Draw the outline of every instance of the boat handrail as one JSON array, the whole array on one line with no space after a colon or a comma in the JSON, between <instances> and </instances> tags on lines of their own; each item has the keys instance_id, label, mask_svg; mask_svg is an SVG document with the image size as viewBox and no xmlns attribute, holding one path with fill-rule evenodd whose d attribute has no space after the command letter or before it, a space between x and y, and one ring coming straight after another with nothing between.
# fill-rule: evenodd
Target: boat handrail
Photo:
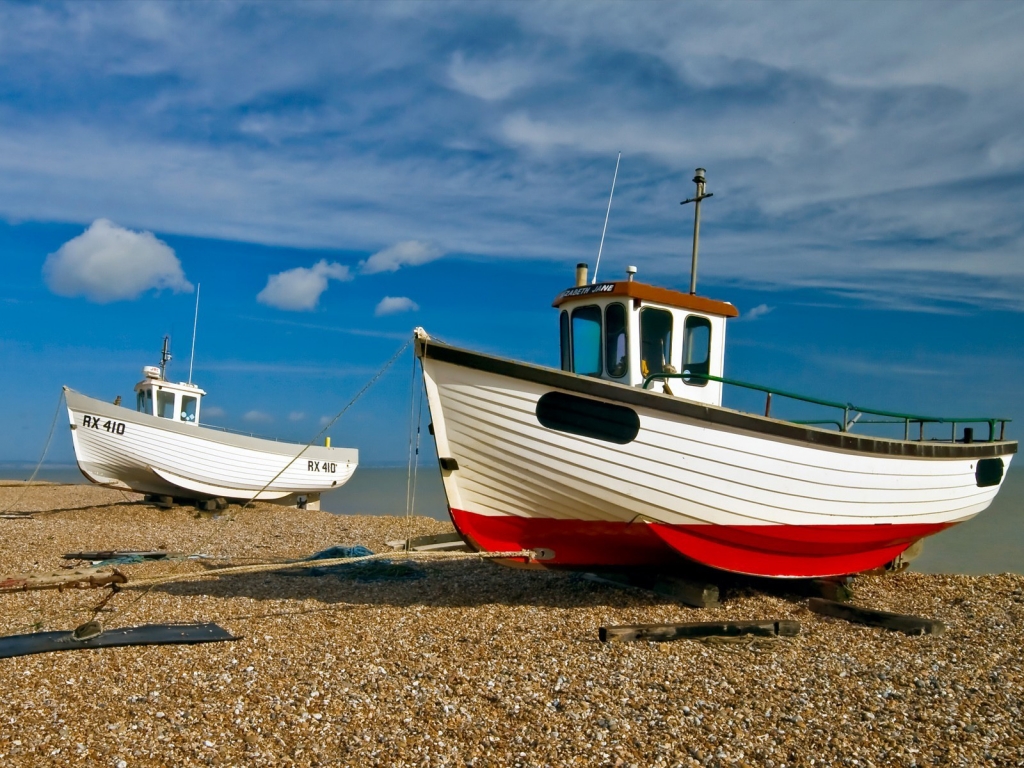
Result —
<instances>
[{"instance_id":1,"label":"boat handrail","mask_svg":"<svg viewBox=\"0 0 1024 768\"><path fill-rule=\"evenodd\" d=\"M734 379L707 374L690 372L676 373L661 372L647 375L641 387L646 390L653 380L675 379L712 381L766 393L764 416L770 417L772 397L779 396L799 401L843 410L843 421L833 420L792 421L799 424L812 425L835 424L841 432L848 432L855 423L868 424L904 424L904 440L910 440L910 424L919 424L918 441L924 440L924 424L952 424L951 442L956 442L956 429L958 424L984 423L989 425L988 443L997 441L995 424L1000 424L998 441L1005 439L1005 424L1012 421L1008 418L976 417L934 417L861 407L853 404L836 402ZM860 414L888 417L888 420L860 420ZM851 413L857 414L851 422L850 417Z\"/></svg>"},{"instance_id":2,"label":"boat handrail","mask_svg":"<svg viewBox=\"0 0 1024 768\"><path fill-rule=\"evenodd\" d=\"M218 426L203 422L199 426L207 429L211 429L231 434L243 436L247 436L263 440L267 440L275 442L288 443L289 441L245 431Z\"/></svg>"}]
</instances>

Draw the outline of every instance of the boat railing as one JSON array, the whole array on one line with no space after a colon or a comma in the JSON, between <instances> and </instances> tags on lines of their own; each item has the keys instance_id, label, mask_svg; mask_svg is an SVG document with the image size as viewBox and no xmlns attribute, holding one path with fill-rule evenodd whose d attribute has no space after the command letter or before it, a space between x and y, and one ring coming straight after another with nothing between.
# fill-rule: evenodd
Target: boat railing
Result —
<instances>
[{"instance_id":1,"label":"boat railing","mask_svg":"<svg viewBox=\"0 0 1024 768\"><path fill-rule=\"evenodd\" d=\"M210 429L241 436L246 436L269 441L285 443L289 441L278 438L262 435L255 433L219 426L203 422L199 426L206 429Z\"/></svg>"},{"instance_id":2,"label":"boat railing","mask_svg":"<svg viewBox=\"0 0 1024 768\"><path fill-rule=\"evenodd\" d=\"M773 397L781 397L815 405L842 410L842 419L802 420L791 422L806 425L835 425L840 432L849 432L855 424L902 424L904 428L904 440L911 440L911 425L918 425L918 441L924 441L924 428L926 424L951 424L950 442L956 442L957 425L970 424L987 424L989 428L988 442L1005 439L1005 426L1012 419L983 417L935 417L881 410L827 400L743 381L709 374L685 372L681 373L653 373L645 377L642 386L646 390L652 381L672 379L711 381L765 393L764 417L771 417ZM881 419L862 419L864 415L885 417ZM1000 427L996 438L996 424ZM973 439L965 435L965 440Z\"/></svg>"}]
</instances>

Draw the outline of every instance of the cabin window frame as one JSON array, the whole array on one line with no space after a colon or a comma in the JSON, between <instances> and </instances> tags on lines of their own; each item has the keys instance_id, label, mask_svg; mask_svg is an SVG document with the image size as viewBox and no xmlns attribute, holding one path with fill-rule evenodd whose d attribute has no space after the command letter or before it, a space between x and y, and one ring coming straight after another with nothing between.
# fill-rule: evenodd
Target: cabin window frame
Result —
<instances>
[{"instance_id":1,"label":"cabin window frame","mask_svg":"<svg viewBox=\"0 0 1024 768\"><path fill-rule=\"evenodd\" d=\"M628 377L630 368L629 361L630 354L629 337L629 311L623 302L612 302L605 305L603 323L605 370L608 376L617 379ZM614 369L611 362L613 353L617 353L618 343L615 344L616 349L612 350L613 338L610 332L611 324L609 320L609 313L614 309L621 311L621 333L616 333L615 339L621 338L623 352Z\"/></svg>"},{"instance_id":2,"label":"cabin window frame","mask_svg":"<svg viewBox=\"0 0 1024 768\"><path fill-rule=\"evenodd\" d=\"M155 399L156 407L154 413L157 417L168 419L173 421L178 420L177 415L177 411L176 394L172 391L161 388L157 388L157 395ZM165 415L163 411L168 404L169 400L170 415Z\"/></svg>"},{"instance_id":3,"label":"cabin window frame","mask_svg":"<svg viewBox=\"0 0 1024 768\"><path fill-rule=\"evenodd\" d=\"M705 316L696 314L688 314L684 321L682 359L683 363L682 374L693 373L700 374L704 376L711 375L712 341L713 328L711 319ZM696 331L705 327L707 331L706 346L702 344L701 349L706 349L705 359L694 368L694 364L690 359ZM706 378L691 378L684 376L683 381L687 386L706 387L710 380Z\"/></svg>"},{"instance_id":4,"label":"cabin window frame","mask_svg":"<svg viewBox=\"0 0 1024 768\"><path fill-rule=\"evenodd\" d=\"M181 403L179 411L180 419L183 423L192 424L198 423L199 396L195 395L181 394ZM192 410L191 414L188 413L188 401L192 401ZM188 418L189 414L192 418Z\"/></svg>"},{"instance_id":5,"label":"cabin window frame","mask_svg":"<svg viewBox=\"0 0 1024 768\"><path fill-rule=\"evenodd\" d=\"M561 370L571 372L573 368L571 323L568 310L562 310L560 313L559 323L560 341L560 358Z\"/></svg>"},{"instance_id":6,"label":"cabin window frame","mask_svg":"<svg viewBox=\"0 0 1024 768\"><path fill-rule=\"evenodd\" d=\"M665 372L665 366L672 366L672 343L674 331L674 314L671 310L646 306L640 309L639 317L640 335L640 359L641 373L645 378L650 375ZM660 339L656 338L648 342L645 330L645 318L652 318L659 315L668 320L667 333ZM657 343L658 341L662 342L662 361L656 370L649 365L646 350L648 343Z\"/></svg>"},{"instance_id":7,"label":"cabin window frame","mask_svg":"<svg viewBox=\"0 0 1024 768\"><path fill-rule=\"evenodd\" d=\"M573 309L570 317L572 357L572 369L574 373L594 377L600 377L604 370L603 348L604 336L603 330L604 320L602 308L597 304L588 304ZM596 350L597 356L596 365L593 370L582 372L577 369L578 353L581 348L577 338L577 316L579 315L582 322L594 322L583 317L584 314L596 314L597 335L596 342Z\"/></svg>"}]
</instances>

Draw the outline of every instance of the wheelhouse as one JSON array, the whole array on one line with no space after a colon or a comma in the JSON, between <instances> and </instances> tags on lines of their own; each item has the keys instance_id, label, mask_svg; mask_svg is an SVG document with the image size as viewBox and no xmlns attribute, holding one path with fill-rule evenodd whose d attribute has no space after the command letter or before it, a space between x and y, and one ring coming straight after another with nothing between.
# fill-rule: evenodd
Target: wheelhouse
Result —
<instances>
[{"instance_id":1,"label":"wheelhouse","mask_svg":"<svg viewBox=\"0 0 1024 768\"><path fill-rule=\"evenodd\" d=\"M722 405L722 384L705 377L723 377L726 319L738 316L738 311L732 304L645 284L634 280L635 268L629 267L627 280L592 284L586 282L586 264L577 267L577 286L562 292L552 304L559 310L561 369L579 374L651 389L702 403ZM661 373L684 375L665 379L648 378Z\"/></svg>"},{"instance_id":2,"label":"wheelhouse","mask_svg":"<svg viewBox=\"0 0 1024 768\"><path fill-rule=\"evenodd\" d=\"M183 382L173 383L162 379L160 367L155 366L147 366L143 368L144 380L135 385L136 401L136 410L141 413L193 425L199 425L201 400L206 393L197 386Z\"/></svg>"}]
</instances>

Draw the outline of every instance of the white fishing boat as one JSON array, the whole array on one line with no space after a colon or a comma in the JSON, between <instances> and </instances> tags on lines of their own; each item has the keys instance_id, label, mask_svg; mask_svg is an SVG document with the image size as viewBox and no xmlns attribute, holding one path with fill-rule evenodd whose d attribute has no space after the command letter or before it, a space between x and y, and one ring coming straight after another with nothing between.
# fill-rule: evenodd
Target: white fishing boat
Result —
<instances>
[{"instance_id":1,"label":"white fishing boat","mask_svg":"<svg viewBox=\"0 0 1024 768\"><path fill-rule=\"evenodd\" d=\"M166 338L161 366L143 367L144 379L135 385L135 409L92 398L65 387L64 391L77 463L84 476L93 483L148 494L202 500L220 497L231 500L261 500L318 509L321 494L339 488L349 480L358 465L358 450L325 446L307 446L241 434L201 424L200 419L203 390L190 382L171 382L164 378L169 357Z\"/></svg>"},{"instance_id":2,"label":"white fishing boat","mask_svg":"<svg viewBox=\"0 0 1024 768\"><path fill-rule=\"evenodd\" d=\"M519 362L444 344L417 328L416 339L443 481L453 523L469 544L484 551L535 550L535 565L580 568L697 563L733 572L774 577L838 576L895 564L915 542L983 512L997 493L1018 443L1004 439L1006 419L940 418L884 411L798 395L724 377L726 324L739 313L734 305L695 294L699 207L695 220L690 294L640 283L631 267L625 280L588 284L586 264L578 265L576 284L554 299L560 321L561 369ZM773 398L789 398L832 410L827 421L800 422L772 417ZM764 393L764 412L748 413L722 406L723 389L728 385ZM696 203L705 197L703 171L698 168ZM891 434L879 437L862 433L868 423Z\"/></svg>"}]
</instances>

